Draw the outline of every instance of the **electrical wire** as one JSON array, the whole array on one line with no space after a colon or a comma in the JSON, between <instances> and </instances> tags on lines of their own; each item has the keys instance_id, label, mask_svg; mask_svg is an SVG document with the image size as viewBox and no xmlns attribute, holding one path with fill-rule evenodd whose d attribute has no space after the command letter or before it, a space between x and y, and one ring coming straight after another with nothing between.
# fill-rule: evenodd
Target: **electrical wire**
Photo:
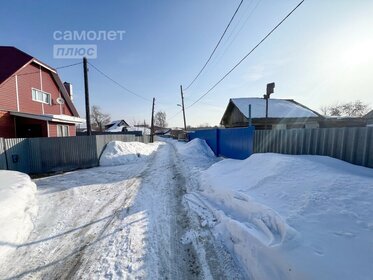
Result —
<instances>
[{"instance_id":1,"label":"electrical wire","mask_svg":"<svg viewBox=\"0 0 373 280\"><path fill-rule=\"evenodd\" d=\"M168 118L167 119L168 121L174 118L180 114L181 112L182 114L182 110L179 111L175 114Z\"/></svg>"},{"instance_id":2,"label":"electrical wire","mask_svg":"<svg viewBox=\"0 0 373 280\"><path fill-rule=\"evenodd\" d=\"M208 94L219 84L230 74L256 49L277 29L296 9L298 9L305 0L302 0L302 1L298 3L298 5L289 12L272 30L256 45L237 63L219 80L207 91L194 102L190 105L187 108L187 109L191 107L197 103Z\"/></svg>"},{"instance_id":3,"label":"electrical wire","mask_svg":"<svg viewBox=\"0 0 373 280\"><path fill-rule=\"evenodd\" d=\"M219 40L209 57L202 68L196 76L192 81L184 90L185 91L189 89L191 85L195 82L205 68L209 62L220 44L228 29L236 15L241 6L243 2L243 0L241 0L239 4L229 22Z\"/></svg>"},{"instance_id":4,"label":"electrical wire","mask_svg":"<svg viewBox=\"0 0 373 280\"><path fill-rule=\"evenodd\" d=\"M71 64L62 66L55 68L56 69L61 69L70 67L82 64L82 62L78 62L78 63Z\"/></svg>"},{"instance_id":5,"label":"electrical wire","mask_svg":"<svg viewBox=\"0 0 373 280\"><path fill-rule=\"evenodd\" d=\"M124 86L118 82L113 79L102 71L92 64L93 63L88 62L88 64L94 68L95 70L108 79L118 86L123 89L129 93L138 97L142 99L147 101L151 102L153 101L149 99L139 94L138 94Z\"/></svg>"},{"instance_id":6,"label":"electrical wire","mask_svg":"<svg viewBox=\"0 0 373 280\"><path fill-rule=\"evenodd\" d=\"M36 74L36 73L40 74L40 70L36 71L26 73L16 74L12 74L9 78L17 76L23 76L27 75ZM54 68L54 69L58 70L56 69L61 69L70 67L75 66L81 64L82 64L82 62L78 62L80 63L77 63L61 66ZM2 87L7 83L3 83L0 85L0 89Z\"/></svg>"}]
</instances>

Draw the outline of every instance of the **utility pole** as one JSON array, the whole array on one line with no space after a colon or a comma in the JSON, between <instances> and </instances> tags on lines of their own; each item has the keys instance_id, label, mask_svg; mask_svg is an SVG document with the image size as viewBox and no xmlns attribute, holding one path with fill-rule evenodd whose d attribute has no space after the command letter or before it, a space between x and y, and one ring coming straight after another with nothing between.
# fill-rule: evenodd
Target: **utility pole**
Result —
<instances>
[{"instance_id":1,"label":"utility pole","mask_svg":"<svg viewBox=\"0 0 373 280\"><path fill-rule=\"evenodd\" d=\"M91 130L90 111L89 97L88 80L88 73L87 58L85 57L83 57L83 64L84 78L85 94L86 120L87 132L87 136L89 136L92 134Z\"/></svg>"},{"instance_id":2,"label":"utility pole","mask_svg":"<svg viewBox=\"0 0 373 280\"><path fill-rule=\"evenodd\" d=\"M184 123L184 131L186 132L187 129L186 124L185 109L184 105L184 101L183 92L182 85L180 85L181 96L182 104L183 117Z\"/></svg>"},{"instance_id":3,"label":"utility pole","mask_svg":"<svg viewBox=\"0 0 373 280\"><path fill-rule=\"evenodd\" d=\"M153 143L154 141L154 109L155 103L155 99L153 96L152 109L151 124L151 131L150 142Z\"/></svg>"}]
</instances>

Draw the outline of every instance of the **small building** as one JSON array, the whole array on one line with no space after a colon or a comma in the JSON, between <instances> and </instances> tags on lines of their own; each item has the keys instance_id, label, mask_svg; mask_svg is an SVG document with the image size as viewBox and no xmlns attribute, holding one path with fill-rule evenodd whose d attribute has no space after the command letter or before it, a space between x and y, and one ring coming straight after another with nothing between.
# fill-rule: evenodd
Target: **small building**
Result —
<instances>
[{"instance_id":1,"label":"small building","mask_svg":"<svg viewBox=\"0 0 373 280\"><path fill-rule=\"evenodd\" d=\"M248 126L249 120L249 105L251 105L251 115L252 125L254 125L257 130L268 129L279 129L302 128L319 128L319 121L323 119L323 116L307 107L291 99L268 99L268 120L266 117L266 100L263 98L232 98L229 102L224 114L221 120L220 124L227 128L234 127L241 127Z\"/></svg>"},{"instance_id":2,"label":"small building","mask_svg":"<svg viewBox=\"0 0 373 280\"><path fill-rule=\"evenodd\" d=\"M326 116L324 119L319 122L321 128L330 128L351 127L366 127L367 125L367 119L364 117L358 117L338 116Z\"/></svg>"},{"instance_id":3,"label":"small building","mask_svg":"<svg viewBox=\"0 0 373 280\"><path fill-rule=\"evenodd\" d=\"M366 119L366 126L373 127L373 110L369 112L363 117Z\"/></svg>"},{"instance_id":4,"label":"small building","mask_svg":"<svg viewBox=\"0 0 373 280\"><path fill-rule=\"evenodd\" d=\"M0 137L10 138L19 137L43 137L76 136L76 124L83 122L78 113L72 101L72 88L70 83L62 83L56 70L46 64L14 47L0 46Z\"/></svg>"},{"instance_id":5,"label":"small building","mask_svg":"<svg viewBox=\"0 0 373 280\"><path fill-rule=\"evenodd\" d=\"M126 130L130 127L129 125L126 121L122 119L123 120L119 120L113 121L105 126L105 132L123 132L128 131Z\"/></svg>"}]
</instances>

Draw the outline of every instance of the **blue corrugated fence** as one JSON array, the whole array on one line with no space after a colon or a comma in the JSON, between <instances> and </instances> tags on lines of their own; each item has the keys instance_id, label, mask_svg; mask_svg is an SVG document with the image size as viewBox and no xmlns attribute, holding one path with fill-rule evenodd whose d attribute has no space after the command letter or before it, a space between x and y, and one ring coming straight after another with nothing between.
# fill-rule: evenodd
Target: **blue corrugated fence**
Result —
<instances>
[{"instance_id":1,"label":"blue corrugated fence","mask_svg":"<svg viewBox=\"0 0 373 280\"><path fill-rule=\"evenodd\" d=\"M188 132L188 139L192 140L196 138L204 139L209 146L215 154L215 155L220 156L237 159L244 159L250 156L253 152L254 127L242 127L244 128L209 129L199 130Z\"/></svg>"}]
</instances>

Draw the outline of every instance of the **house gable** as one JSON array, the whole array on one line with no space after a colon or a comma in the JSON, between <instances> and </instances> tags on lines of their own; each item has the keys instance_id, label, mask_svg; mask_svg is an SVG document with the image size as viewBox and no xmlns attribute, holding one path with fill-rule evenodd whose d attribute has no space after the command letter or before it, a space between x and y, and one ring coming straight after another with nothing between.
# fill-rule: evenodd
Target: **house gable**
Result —
<instances>
[{"instance_id":1,"label":"house gable","mask_svg":"<svg viewBox=\"0 0 373 280\"><path fill-rule=\"evenodd\" d=\"M222 118L220 124L226 127L240 127L248 125L249 111L249 105L251 105L251 116L253 124L254 125L259 128L264 128L268 125L272 125L277 128L305 127L310 126L314 127L318 126L318 120L323 118L320 114L293 100L281 99L269 99L269 107L268 122L265 116L265 100L262 98L235 98L230 100Z\"/></svg>"},{"instance_id":2,"label":"house gable","mask_svg":"<svg viewBox=\"0 0 373 280\"><path fill-rule=\"evenodd\" d=\"M56 71L50 67L36 59L13 47L0 47L0 109L8 111L18 111L37 114L61 114L71 116L80 117ZM46 104L32 100L32 89L39 90L50 94L51 98L51 104ZM55 101L60 97L64 100L63 104L59 104ZM3 59L7 54L11 59L7 58Z\"/></svg>"}]
</instances>

